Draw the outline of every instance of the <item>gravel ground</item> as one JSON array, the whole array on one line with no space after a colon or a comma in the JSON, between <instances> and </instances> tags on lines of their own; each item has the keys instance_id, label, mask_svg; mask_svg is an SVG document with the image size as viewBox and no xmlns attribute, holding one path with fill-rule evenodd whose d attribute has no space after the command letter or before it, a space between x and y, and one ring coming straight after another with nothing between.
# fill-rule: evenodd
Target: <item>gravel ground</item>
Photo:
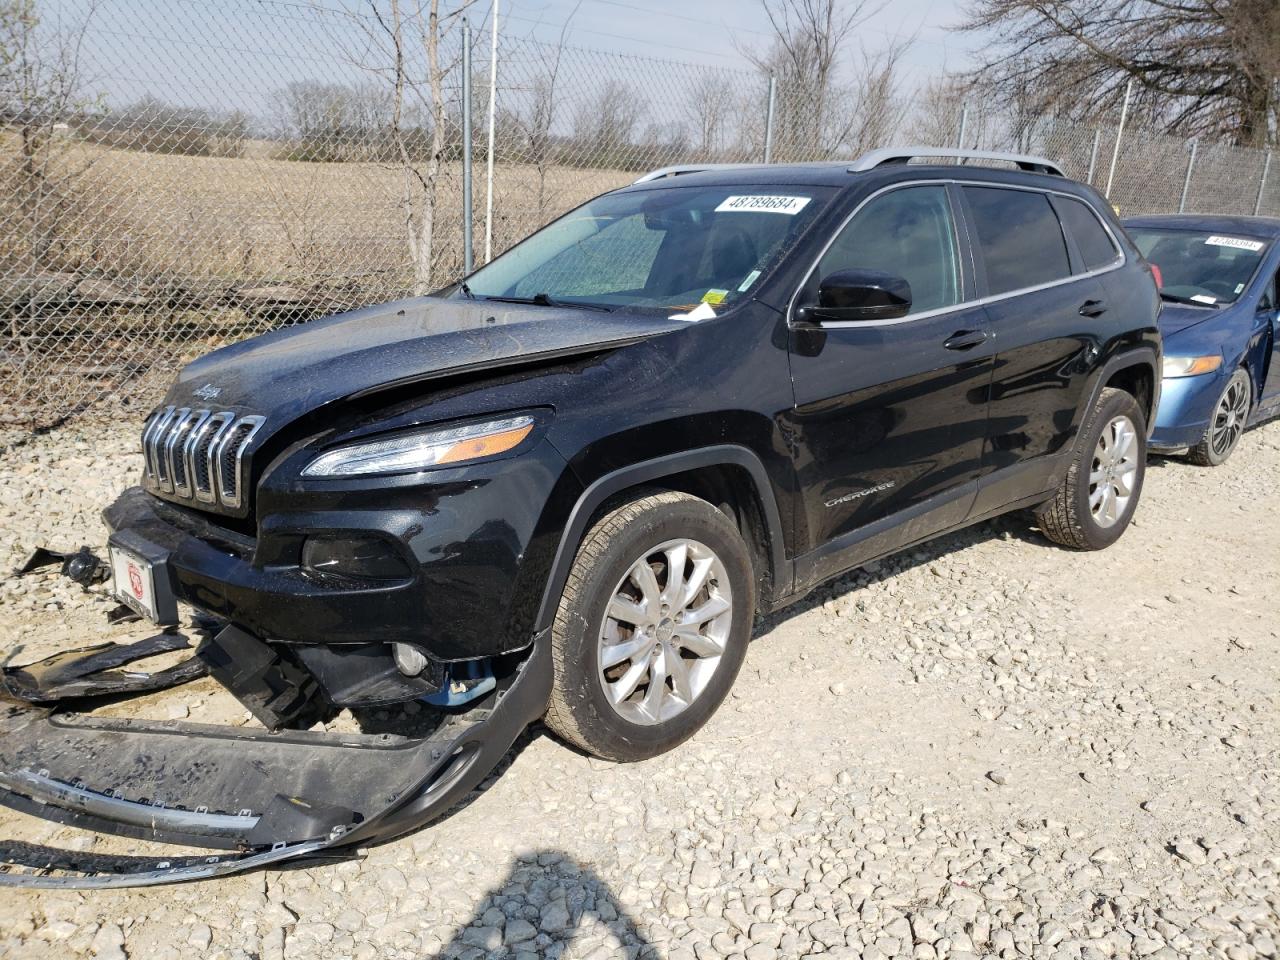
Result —
<instances>
[{"instance_id":1,"label":"gravel ground","mask_svg":"<svg viewBox=\"0 0 1280 960\"><path fill-rule=\"evenodd\" d=\"M733 696L698 738L662 758L626 767L589 760L533 729L498 775L442 823L345 863L136 892L5 892L0 899L0 957L309 958L487 957L852 958L1274 958L1280 948L1280 523L1280 422L1250 432L1230 464L1213 471L1155 458L1136 522L1119 544L1102 554L1075 554L1047 545L1022 515L979 526L846 577L760 627ZM139 471L135 431L76 425L13 447L0 436L0 567L13 567L32 545L102 545L98 509ZM32 655L103 634L104 599L42 577L0 582L0 651ZM65 845L72 833L4 812L0 836ZM225 709L209 685L173 692L163 715ZM79 848L114 852L120 840L98 839Z\"/></svg>"}]
</instances>

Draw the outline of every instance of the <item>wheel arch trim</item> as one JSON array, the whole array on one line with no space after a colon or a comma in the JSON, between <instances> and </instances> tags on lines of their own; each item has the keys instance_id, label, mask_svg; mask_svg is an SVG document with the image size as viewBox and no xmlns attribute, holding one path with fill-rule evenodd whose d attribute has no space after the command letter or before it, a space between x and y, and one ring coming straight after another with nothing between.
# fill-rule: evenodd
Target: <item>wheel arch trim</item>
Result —
<instances>
[{"instance_id":1,"label":"wheel arch trim","mask_svg":"<svg viewBox=\"0 0 1280 960\"><path fill-rule=\"evenodd\" d=\"M1159 353L1155 347L1147 345L1130 347L1112 356L1100 366L1080 414L1082 424L1096 404L1107 383L1117 372L1139 366L1145 366L1149 369L1152 380L1152 396L1146 424L1148 440L1154 428L1160 400L1162 379Z\"/></svg>"},{"instance_id":2,"label":"wheel arch trim","mask_svg":"<svg viewBox=\"0 0 1280 960\"><path fill-rule=\"evenodd\" d=\"M587 486L574 505L565 524L554 558L538 611L535 630L539 632L550 627L578 547L597 508L611 497L624 490L701 468L730 466L744 468L750 476L761 506L769 541L767 550L772 570L775 596L790 594L793 578L792 562L786 556L782 521L774 491L763 463L750 448L734 444L725 444L680 452L628 465L600 477Z\"/></svg>"}]
</instances>

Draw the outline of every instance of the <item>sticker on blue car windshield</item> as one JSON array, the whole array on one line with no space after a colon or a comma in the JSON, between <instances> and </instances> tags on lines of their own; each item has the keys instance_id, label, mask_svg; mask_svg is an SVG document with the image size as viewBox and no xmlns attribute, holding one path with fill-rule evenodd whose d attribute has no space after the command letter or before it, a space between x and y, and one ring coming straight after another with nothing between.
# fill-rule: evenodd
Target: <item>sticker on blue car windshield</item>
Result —
<instances>
[{"instance_id":1,"label":"sticker on blue car windshield","mask_svg":"<svg viewBox=\"0 0 1280 960\"><path fill-rule=\"evenodd\" d=\"M1211 245L1227 247L1255 252L1261 251L1266 246L1263 242L1239 238L1219 236L1210 236L1205 241L1205 245Z\"/></svg>"}]
</instances>

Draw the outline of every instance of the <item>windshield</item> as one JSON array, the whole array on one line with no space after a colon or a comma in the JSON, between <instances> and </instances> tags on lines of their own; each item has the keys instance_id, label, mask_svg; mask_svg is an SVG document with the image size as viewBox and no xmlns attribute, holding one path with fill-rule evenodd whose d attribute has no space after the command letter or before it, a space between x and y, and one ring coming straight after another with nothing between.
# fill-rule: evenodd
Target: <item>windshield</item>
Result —
<instances>
[{"instance_id":1,"label":"windshield","mask_svg":"<svg viewBox=\"0 0 1280 960\"><path fill-rule=\"evenodd\" d=\"M1254 238L1197 231L1132 227L1127 230L1143 256L1157 269L1161 294L1168 299L1210 305L1233 303L1244 292L1265 253L1267 241Z\"/></svg>"},{"instance_id":2,"label":"windshield","mask_svg":"<svg viewBox=\"0 0 1280 960\"><path fill-rule=\"evenodd\" d=\"M471 276L459 295L524 300L541 304L570 303L602 306L691 310L706 303L716 310L748 297L774 261L791 245L835 192L831 188L739 185L734 187L675 187L609 194L591 201L534 234Z\"/></svg>"}]
</instances>

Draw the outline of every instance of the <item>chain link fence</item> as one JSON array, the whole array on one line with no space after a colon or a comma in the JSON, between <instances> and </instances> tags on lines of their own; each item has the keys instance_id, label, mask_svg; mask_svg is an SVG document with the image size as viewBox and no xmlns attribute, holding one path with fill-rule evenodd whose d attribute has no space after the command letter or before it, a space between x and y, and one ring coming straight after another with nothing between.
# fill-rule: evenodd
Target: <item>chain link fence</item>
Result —
<instances>
[{"instance_id":1,"label":"chain link fence","mask_svg":"<svg viewBox=\"0 0 1280 960\"><path fill-rule=\"evenodd\" d=\"M180 365L214 348L289 323L444 286L464 272L463 26L447 17L434 33L425 19L350 0L45 0L31 16L0 23L0 110L0 423L37 429L93 409L153 404ZM474 215L477 263L595 194L624 185L647 169L680 163L839 159L891 142L1036 152L1061 161L1070 175L1105 188L1122 214L1168 211L1280 214L1280 183L1265 152L1161 136L1128 127L1095 126L985 114L936 89L904 100L873 81L860 84L852 96L818 97L761 75L510 37L500 38L494 92L492 181L488 176L489 35L471 36Z\"/></svg>"}]
</instances>

